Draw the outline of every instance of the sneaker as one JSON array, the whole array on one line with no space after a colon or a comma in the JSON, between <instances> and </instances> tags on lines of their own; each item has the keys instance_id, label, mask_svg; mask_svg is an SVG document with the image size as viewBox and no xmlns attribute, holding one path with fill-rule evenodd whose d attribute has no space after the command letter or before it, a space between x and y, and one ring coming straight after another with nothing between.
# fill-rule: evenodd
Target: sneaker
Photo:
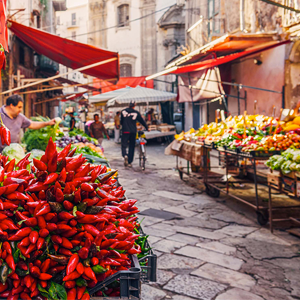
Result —
<instances>
[{"instance_id":1,"label":"sneaker","mask_svg":"<svg viewBox=\"0 0 300 300\"><path fill-rule=\"evenodd\" d=\"M131 169L132 165L133 164L128 164L128 168L129 166Z\"/></svg>"},{"instance_id":2,"label":"sneaker","mask_svg":"<svg viewBox=\"0 0 300 300\"><path fill-rule=\"evenodd\" d=\"M128 157L126 154L124 157L124 165L125 167L128 166Z\"/></svg>"}]
</instances>

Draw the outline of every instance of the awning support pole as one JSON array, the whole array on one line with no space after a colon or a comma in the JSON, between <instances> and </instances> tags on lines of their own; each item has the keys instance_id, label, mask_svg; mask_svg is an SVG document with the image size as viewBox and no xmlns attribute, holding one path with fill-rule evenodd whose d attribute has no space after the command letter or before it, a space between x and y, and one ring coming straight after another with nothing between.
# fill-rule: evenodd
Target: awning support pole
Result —
<instances>
[{"instance_id":1,"label":"awning support pole","mask_svg":"<svg viewBox=\"0 0 300 300\"><path fill-rule=\"evenodd\" d=\"M195 122L194 117L195 105L193 99L193 94L191 82L190 78L190 74L188 74L188 78L189 82L190 94L192 103L192 107L193 123L193 127L195 128L196 126L194 124Z\"/></svg>"},{"instance_id":2,"label":"awning support pole","mask_svg":"<svg viewBox=\"0 0 300 300\"><path fill-rule=\"evenodd\" d=\"M238 115L240 115L240 89L238 88L237 94L237 98L238 110Z\"/></svg>"},{"instance_id":3,"label":"awning support pole","mask_svg":"<svg viewBox=\"0 0 300 300\"><path fill-rule=\"evenodd\" d=\"M0 93L0 95L5 94L12 92L32 86L37 85L44 82L51 80L67 75L71 73L78 72L105 64L112 62L117 60L119 58L113 58L92 64L75 69L65 73L56 75L51 77L46 78L39 81L27 84L27 85L11 89Z\"/></svg>"},{"instance_id":4,"label":"awning support pole","mask_svg":"<svg viewBox=\"0 0 300 300\"><path fill-rule=\"evenodd\" d=\"M285 86L282 86L282 107L284 110L285 106Z\"/></svg>"}]
</instances>

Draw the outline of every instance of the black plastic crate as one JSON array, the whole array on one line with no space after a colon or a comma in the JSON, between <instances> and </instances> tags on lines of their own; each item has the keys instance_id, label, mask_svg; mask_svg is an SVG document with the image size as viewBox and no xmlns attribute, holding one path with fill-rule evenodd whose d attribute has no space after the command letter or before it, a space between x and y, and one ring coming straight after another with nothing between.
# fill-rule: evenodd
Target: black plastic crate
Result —
<instances>
[{"instance_id":1,"label":"black plastic crate","mask_svg":"<svg viewBox=\"0 0 300 300\"><path fill-rule=\"evenodd\" d=\"M88 289L89 294L92 295L101 290L107 287L115 281L119 281L120 287L120 297L123 299L140 299L141 287L141 268L138 260L136 254L131 257L132 261L132 267L128 270L124 271L120 271L107 278L103 281L99 283L94 287ZM110 297L96 297L95 295L95 299L108 299L110 300L114 298Z\"/></svg>"}]
</instances>

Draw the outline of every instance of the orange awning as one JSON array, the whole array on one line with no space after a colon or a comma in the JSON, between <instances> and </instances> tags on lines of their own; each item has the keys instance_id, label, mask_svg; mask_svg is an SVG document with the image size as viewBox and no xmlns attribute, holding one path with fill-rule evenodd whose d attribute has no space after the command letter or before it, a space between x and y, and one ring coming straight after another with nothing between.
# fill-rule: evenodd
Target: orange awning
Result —
<instances>
[{"instance_id":1,"label":"orange awning","mask_svg":"<svg viewBox=\"0 0 300 300\"><path fill-rule=\"evenodd\" d=\"M31 27L25 26L16 22L9 20L8 27L12 32L26 44L38 53L43 55L61 64L73 69L77 69L81 67L91 65L95 63L112 59L116 59L105 64L84 70L82 73L103 79L114 79L118 80L119 76L119 57L118 53L105 50L96 47L60 37Z\"/></svg>"}]
</instances>

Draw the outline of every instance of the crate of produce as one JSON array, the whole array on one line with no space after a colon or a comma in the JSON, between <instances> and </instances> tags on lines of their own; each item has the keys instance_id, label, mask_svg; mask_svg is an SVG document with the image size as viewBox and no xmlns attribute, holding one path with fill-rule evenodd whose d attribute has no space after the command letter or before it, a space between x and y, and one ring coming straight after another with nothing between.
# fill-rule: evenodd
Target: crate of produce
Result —
<instances>
[{"instance_id":1,"label":"crate of produce","mask_svg":"<svg viewBox=\"0 0 300 300\"><path fill-rule=\"evenodd\" d=\"M148 127L149 131L156 131L157 129L157 125L149 125Z\"/></svg>"},{"instance_id":2,"label":"crate of produce","mask_svg":"<svg viewBox=\"0 0 300 300\"><path fill-rule=\"evenodd\" d=\"M295 197L297 194L297 183L296 179L294 179L284 176L281 177L282 181L282 190L288 194L288 195L293 196Z\"/></svg>"},{"instance_id":3,"label":"crate of produce","mask_svg":"<svg viewBox=\"0 0 300 300\"><path fill-rule=\"evenodd\" d=\"M271 174L271 172L267 174L268 185L269 185L278 190L281 191L282 185L280 172L279 175L277 172L277 174L273 172Z\"/></svg>"}]
</instances>

